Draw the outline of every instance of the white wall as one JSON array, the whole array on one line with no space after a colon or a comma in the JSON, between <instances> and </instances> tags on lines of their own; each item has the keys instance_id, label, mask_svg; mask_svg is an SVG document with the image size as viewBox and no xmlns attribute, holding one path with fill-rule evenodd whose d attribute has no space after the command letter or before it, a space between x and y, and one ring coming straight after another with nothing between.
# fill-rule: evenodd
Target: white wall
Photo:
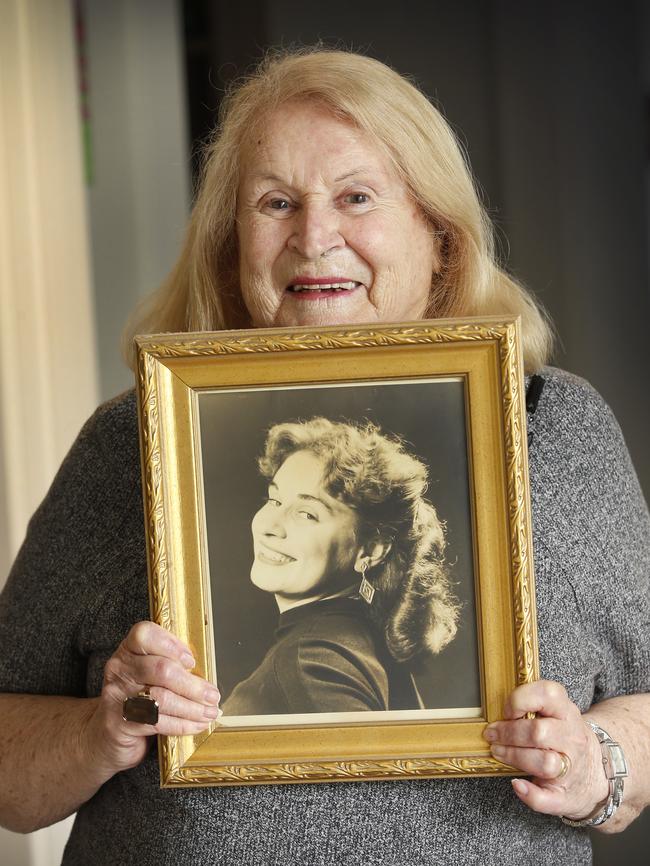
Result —
<instances>
[{"instance_id":1,"label":"white wall","mask_svg":"<svg viewBox=\"0 0 650 866\"><path fill-rule=\"evenodd\" d=\"M189 146L187 142L180 12L177 0L87 0L84 4L87 33L88 70L93 161L93 176L88 191L99 354L101 395L103 400L132 385L134 378L119 359L119 340L124 321L137 300L161 283L177 255L189 212L190 196Z\"/></svg>"}]
</instances>

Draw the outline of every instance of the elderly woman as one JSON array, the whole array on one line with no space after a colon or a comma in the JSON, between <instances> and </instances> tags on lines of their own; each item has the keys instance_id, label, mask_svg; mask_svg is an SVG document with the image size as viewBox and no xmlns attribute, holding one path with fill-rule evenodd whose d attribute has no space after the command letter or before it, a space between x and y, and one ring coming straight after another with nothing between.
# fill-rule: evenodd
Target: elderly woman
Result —
<instances>
[{"instance_id":1,"label":"elderly woman","mask_svg":"<svg viewBox=\"0 0 650 866\"><path fill-rule=\"evenodd\" d=\"M148 754L151 734L194 734L217 716L218 690L191 673L193 658L181 641L147 621L146 583L134 397L130 393L100 408L84 429L35 517L4 593L0 610L0 682L2 711L0 821L13 829L28 831L79 810L63 863L369 864L376 863L584 864L590 858L589 821L607 833L624 828L650 801L650 622L648 514L617 425L597 394L576 377L543 366L549 350L548 328L531 298L495 264L491 230L458 145L441 116L409 82L379 62L344 52L315 52L270 58L225 104L221 125L208 151L202 184L182 254L169 280L133 325L139 331L385 322L431 316L521 313L527 372L541 371L545 388L529 418L530 462L542 681L517 688L504 703L503 719L485 730L495 756L521 769L522 779L499 778L160 791L154 753ZM162 710L156 728L123 720L121 705L147 683ZM621 745L630 768L627 779L601 757L615 754L606 735ZM621 784L625 800L616 810Z\"/></svg>"},{"instance_id":2,"label":"elderly woman","mask_svg":"<svg viewBox=\"0 0 650 866\"><path fill-rule=\"evenodd\" d=\"M223 705L225 715L374 711L420 708L420 698L406 662L439 651L456 635L457 610L443 565L444 532L435 510L423 497L427 480L426 467L397 440L386 436L372 424L361 427L320 417L307 421L279 424L270 429L259 467L269 483L268 499L253 518L254 559L250 578L259 589L274 593L281 614L276 640L258 668L236 688Z\"/></svg>"}]
</instances>

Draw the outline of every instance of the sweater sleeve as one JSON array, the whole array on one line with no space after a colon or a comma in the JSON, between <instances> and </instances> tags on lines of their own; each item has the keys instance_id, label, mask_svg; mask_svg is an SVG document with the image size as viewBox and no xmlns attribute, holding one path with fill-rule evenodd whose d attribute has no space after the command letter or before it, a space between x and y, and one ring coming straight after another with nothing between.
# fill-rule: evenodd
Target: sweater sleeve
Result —
<instances>
[{"instance_id":1,"label":"sweater sleeve","mask_svg":"<svg viewBox=\"0 0 650 866\"><path fill-rule=\"evenodd\" d=\"M581 492L583 504L592 521L594 536L594 558L600 577L600 586L590 586L584 581L579 588L579 598L599 637L602 650L602 666L596 681L596 701L616 695L650 691L650 521L646 504L619 426L607 405L598 397L589 408L584 422L602 431L601 447L593 449L588 466L591 479L590 487Z\"/></svg>"},{"instance_id":2,"label":"sweater sleeve","mask_svg":"<svg viewBox=\"0 0 650 866\"><path fill-rule=\"evenodd\" d=\"M593 702L617 695L650 691L650 520L647 507L618 423L604 400L592 387L576 377L551 374L548 390L542 395L531 461L532 475L536 477L533 510L538 516L537 543L545 558L553 561L558 581L570 587L578 612L594 672ZM563 628L578 629L569 617ZM547 645L546 651L551 656L554 647Z\"/></svg>"},{"instance_id":3,"label":"sweater sleeve","mask_svg":"<svg viewBox=\"0 0 650 866\"><path fill-rule=\"evenodd\" d=\"M0 691L81 696L86 693L86 655L84 647L84 624L102 602L106 589L106 576L119 550L122 536L121 527L139 493L139 478L122 467L133 465L131 452L137 449L134 400L130 396L101 407L85 425L58 472L44 500L30 521L26 537L0 597Z\"/></svg>"}]
</instances>

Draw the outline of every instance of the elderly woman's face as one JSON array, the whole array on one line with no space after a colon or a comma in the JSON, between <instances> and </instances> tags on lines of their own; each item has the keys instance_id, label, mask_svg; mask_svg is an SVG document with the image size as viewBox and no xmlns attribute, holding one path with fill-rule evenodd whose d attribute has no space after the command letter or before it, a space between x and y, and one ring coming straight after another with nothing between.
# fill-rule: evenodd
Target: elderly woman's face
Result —
<instances>
[{"instance_id":1,"label":"elderly woman's face","mask_svg":"<svg viewBox=\"0 0 650 866\"><path fill-rule=\"evenodd\" d=\"M317 103L299 102L287 104L271 115L244 154L237 210L241 291L254 326L299 326L421 319L427 306L433 273L438 269L437 243L430 227L386 155L357 127L338 118Z\"/></svg>"},{"instance_id":2,"label":"elderly woman's face","mask_svg":"<svg viewBox=\"0 0 650 866\"><path fill-rule=\"evenodd\" d=\"M268 499L251 521L254 546L254 560L251 571L251 581L261 589L275 593L278 600L288 602L335 593L354 582L354 564L360 549L356 541L357 515L352 509L329 494L323 484L324 463L321 459L309 451L299 451L290 455L279 468L269 486Z\"/></svg>"}]
</instances>

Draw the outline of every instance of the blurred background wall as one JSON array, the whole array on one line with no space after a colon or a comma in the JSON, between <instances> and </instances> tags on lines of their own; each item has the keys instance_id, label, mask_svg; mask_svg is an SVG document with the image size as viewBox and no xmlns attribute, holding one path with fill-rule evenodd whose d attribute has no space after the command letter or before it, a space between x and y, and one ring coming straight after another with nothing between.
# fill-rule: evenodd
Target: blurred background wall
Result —
<instances>
[{"instance_id":1,"label":"blurred background wall","mask_svg":"<svg viewBox=\"0 0 650 866\"><path fill-rule=\"evenodd\" d=\"M460 0L456 3L403 1L391 8L364 0L308 4L283 0L249 0L244 5L215 0L55 0L0 0L0 289L2 293L0 396L0 584L21 540L25 524L82 421L96 402L132 385L132 375L119 360L119 331L133 304L161 281L177 254L188 212L199 147L213 124L224 86L251 66L266 47L321 41L366 52L413 76L442 109L467 148L487 206L498 227L507 264L540 298L556 322L559 340L555 363L588 378L607 398L620 421L645 490L650 493L649 429L650 311L648 214L650 209L650 11L646 3L627 0L615 6L600 0L551 0L541 5L507 0ZM8 866L58 864L68 824L24 838L0 831L0 849ZM632 866L648 861L642 845L650 829L647 815L620 837L597 837L596 863L604 866L619 857Z\"/></svg>"}]
</instances>

